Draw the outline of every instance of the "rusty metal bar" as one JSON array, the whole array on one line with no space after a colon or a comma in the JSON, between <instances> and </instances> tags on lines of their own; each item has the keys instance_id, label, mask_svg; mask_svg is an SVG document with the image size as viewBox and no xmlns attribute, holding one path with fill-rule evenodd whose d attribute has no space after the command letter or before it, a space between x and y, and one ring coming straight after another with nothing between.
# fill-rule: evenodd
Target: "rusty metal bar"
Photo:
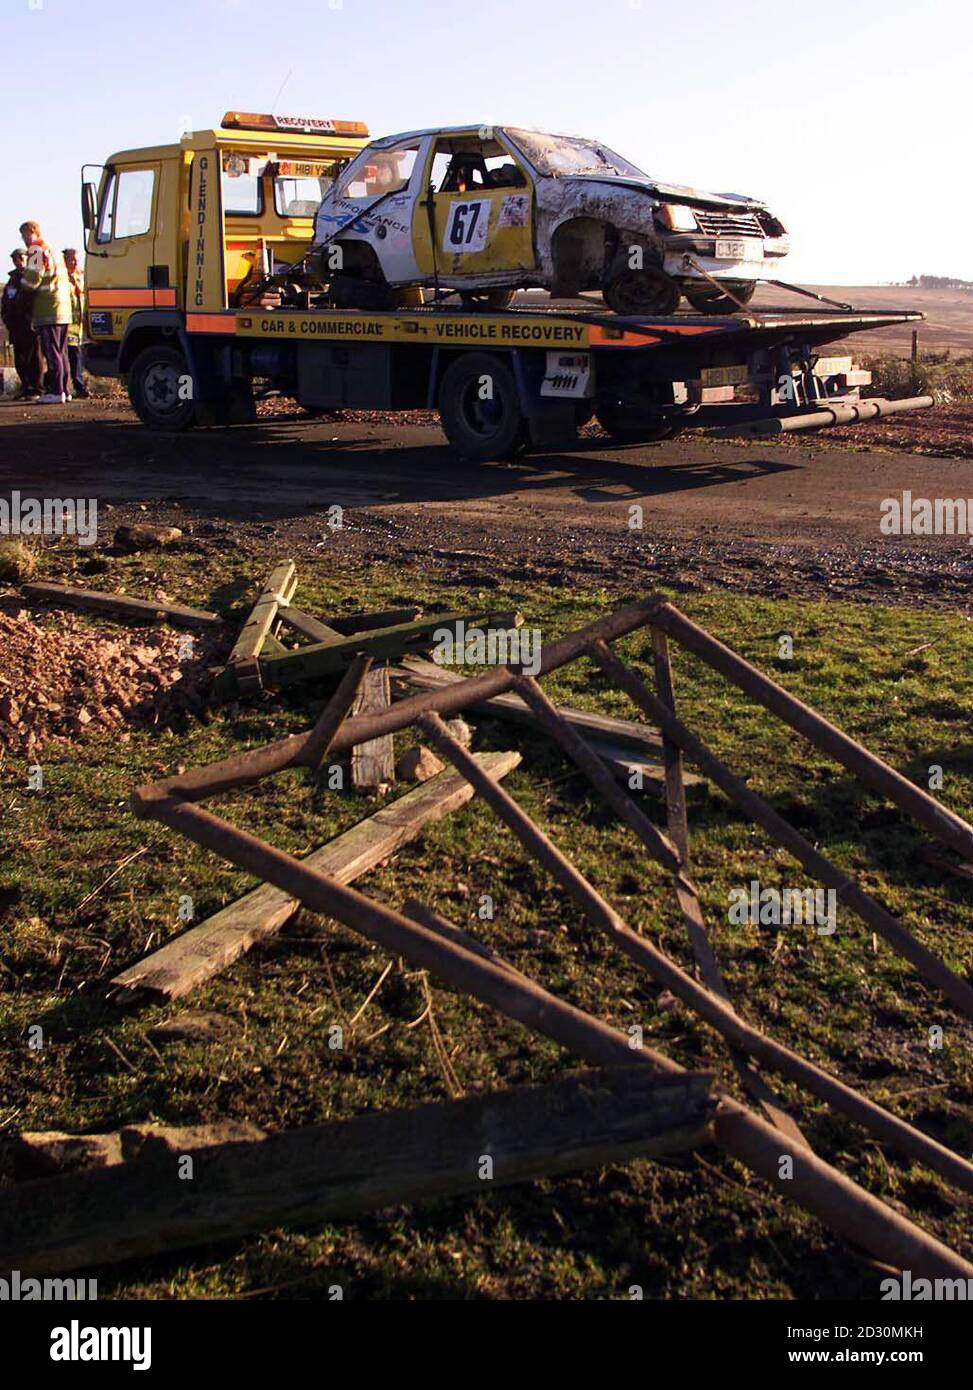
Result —
<instances>
[{"instance_id":1,"label":"rusty metal bar","mask_svg":"<svg viewBox=\"0 0 973 1390\"><path fill-rule=\"evenodd\" d=\"M870 398L857 403L845 403L821 401L817 408L801 414L767 416L735 425L725 425L712 432L718 437L763 437L792 432L803 432L859 423L900 413L928 409L934 405L934 397L928 395L890 400L882 398Z\"/></svg>"},{"instance_id":2,"label":"rusty metal bar","mask_svg":"<svg viewBox=\"0 0 973 1390\"><path fill-rule=\"evenodd\" d=\"M132 804L135 815L148 815L150 803L171 794L187 801L197 801L240 786L248 785L298 763L310 733L306 732L140 787L133 793ZM513 688L516 674L504 666L438 691L424 692L396 703L385 712L348 718L338 730L330 751L336 753L411 725L421 713L432 710L448 716ZM660 601L654 597L620 608L589 625L543 646L539 668L545 674L577 658L594 639L602 638L609 642L648 624Z\"/></svg>"},{"instance_id":3,"label":"rusty metal bar","mask_svg":"<svg viewBox=\"0 0 973 1390\"><path fill-rule=\"evenodd\" d=\"M408 898L404 904L404 914L436 934L463 947L481 958L489 961L501 968L508 971L521 980L530 979L520 971L470 934L455 926L431 907L416 899Z\"/></svg>"},{"instance_id":4,"label":"rusty metal bar","mask_svg":"<svg viewBox=\"0 0 973 1390\"><path fill-rule=\"evenodd\" d=\"M661 950L633 931L570 861L550 841L502 787L486 780L471 758L432 717L420 720L420 727L448 757L567 892L579 902L595 925L611 936L625 953L716 1029L733 1046L819 1097L899 1150L936 1171L963 1190L973 1193L973 1165L807 1060L745 1022L726 1001L687 974ZM550 730L567 752L578 737L568 725L564 734L554 722ZM547 701L538 702L532 692L531 705L540 713Z\"/></svg>"},{"instance_id":5,"label":"rusty metal bar","mask_svg":"<svg viewBox=\"0 0 973 1390\"><path fill-rule=\"evenodd\" d=\"M332 917L423 969L428 969L519 1022L598 1065L630 1065L638 1059L664 1073L679 1073L685 1069L649 1049L633 1050L624 1035L514 974L439 936L407 918L330 879L200 808L167 796L151 803L151 816L300 900L309 909ZM769 1181L776 1191L798 1202L844 1238L867 1248L876 1258L930 1277L973 1277L973 1264L865 1191L803 1147L794 1147L791 1178L781 1179L782 1134L729 1097L722 1097L713 1132L721 1147Z\"/></svg>"},{"instance_id":6,"label":"rusty metal bar","mask_svg":"<svg viewBox=\"0 0 973 1390\"><path fill-rule=\"evenodd\" d=\"M663 750L668 832L687 865L689 860L689 835L681 750L663 731ZM675 701L667 639L662 630L651 628L655 678L660 700L675 713Z\"/></svg>"},{"instance_id":7,"label":"rusty metal bar","mask_svg":"<svg viewBox=\"0 0 973 1390\"><path fill-rule=\"evenodd\" d=\"M652 622L845 767L863 784L891 801L968 860L973 861L973 827L903 776L860 744L692 621L672 605L664 602L657 605Z\"/></svg>"},{"instance_id":8,"label":"rusty metal bar","mask_svg":"<svg viewBox=\"0 0 973 1390\"><path fill-rule=\"evenodd\" d=\"M590 652L606 674L672 741L677 742L699 769L816 878L837 892L843 903L900 955L909 961L926 980L937 987L961 1013L973 1020L973 989L934 953L919 942L897 919L860 888L854 880L846 875L717 758L708 747L667 708L632 669L626 666L605 643L595 641Z\"/></svg>"},{"instance_id":9,"label":"rusty metal bar","mask_svg":"<svg viewBox=\"0 0 973 1390\"><path fill-rule=\"evenodd\" d=\"M732 1007L732 1001L707 929L697 894L681 882L677 882L677 895L702 980L708 989ZM680 854L687 873L690 867L689 833L681 751L678 745L663 734L663 753L668 831ZM782 1132L810 1147L800 1128L758 1072L749 1065L744 1054L730 1046L730 1055L744 1089L758 1102L766 1115ZM655 676L660 699L675 714L675 700L667 638L663 632L653 627L652 636Z\"/></svg>"}]
</instances>

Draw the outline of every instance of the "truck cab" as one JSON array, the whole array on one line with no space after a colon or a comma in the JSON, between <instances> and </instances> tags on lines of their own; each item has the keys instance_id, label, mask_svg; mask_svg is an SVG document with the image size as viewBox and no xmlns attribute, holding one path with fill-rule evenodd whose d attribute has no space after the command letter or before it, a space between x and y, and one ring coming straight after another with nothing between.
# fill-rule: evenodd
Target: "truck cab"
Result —
<instances>
[{"instance_id":1,"label":"truck cab","mask_svg":"<svg viewBox=\"0 0 973 1390\"><path fill-rule=\"evenodd\" d=\"M95 375L126 376L151 346L185 349L185 333L205 333L216 315L246 303L261 304L262 281L293 266L297 275L314 238L314 216L324 195L346 165L366 144L369 128L362 122L227 112L218 127L184 134L177 143L118 152L97 168L101 175L83 182L82 201L86 252L88 367ZM163 358L155 366L155 390L166 388Z\"/></svg>"}]
</instances>

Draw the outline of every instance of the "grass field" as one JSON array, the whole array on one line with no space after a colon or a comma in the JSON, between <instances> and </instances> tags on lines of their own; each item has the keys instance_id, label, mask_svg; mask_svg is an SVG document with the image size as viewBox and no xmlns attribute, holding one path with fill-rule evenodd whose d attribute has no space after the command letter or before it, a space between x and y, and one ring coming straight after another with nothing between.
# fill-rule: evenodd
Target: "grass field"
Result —
<instances>
[{"instance_id":1,"label":"grass field","mask_svg":"<svg viewBox=\"0 0 973 1390\"><path fill-rule=\"evenodd\" d=\"M146 1119L181 1124L245 1117L272 1131L455 1094L423 1015L427 982L398 960L340 1054L327 1049L327 1026L353 1017L388 963L383 954L334 924L306 916L179 1004L225 1014L227 1034L213 1042L156 1048L146 1033L174 1007L124 1014L100 1002L108 976L178 930L178 899L189 893L199 920L253 886L246 876L126 809L134 784L308 726L307 709L270 703L227 708L178 728L134 733L127 745L96 738L43 754L44 792L26 791L25 767L9 760L0 772L3 855L0 859L0 1036L6 1060L0 1092L1 1128L99 1132ZM636 1283L651 1297L876 1297L879 1275L816 1223L714 1150L663 1164L638 1163L303 1231L286 1230L98 1272L102 1297L322 1296L336 1282L350 1298L620 1298ZM804 874L717 795L698 787L690 795L695 877L733 997L747 1017L963 1153L970 1150L971 1035L907 967L840 910L834 937L729 924L728 891L757 877L763 886L805 886ZM945 769L944 801L962 815L973 817L973 631L950 614L869 606L794 603L712 594L679 601L687 611L924 786L932 763ZM436 826L359 886L394 906L418 895L554 991L621 1028L642 1022L647 1042L689 1067L726 1066L719 1041L590 930L483 805L476 803ZM924 837L893 810L858 791L846 775L695 662L675 655L681 712L742 775L967 977L973 972L973 884L922 860ZM629 920L690 969L691 955L662 874L545 741L480 720L475 748L522 747L526 760L506 785ZM451 590L420 575L373 567L351 588L323 559L300 567L300 603L316 613L418 600L430 607L519 606L549 641L619 601L604 589ZM969 1256L969 1204L818 1106L800 1102L795 1113L824 1156ZM431 980L434 1017L463 1093L551 1078L575 1060ZM362 795L330 793L316 776L289 773L220 804L227 816L301 855L376 808ZM166 557L167 590L191 603L243 592L224 556ZM624 699L577 665L544 682L563 701L632 717ZM116 563L115 584L148 594L136 557ZM627 638L618 649L645 669L647 637ZM498 904L494 922L478 922L475 904L488 891ZM780 630L794 634L794 661L776 662ZM48 1044L29 1051L24 1030L41 1021ZM928 1028L945 1026L945 1050L928 1051ZM657 795L640 797L657 823L664 813ZM108 875L129 855L139 855L99 892Z\"/></svg>"}]
</instances>

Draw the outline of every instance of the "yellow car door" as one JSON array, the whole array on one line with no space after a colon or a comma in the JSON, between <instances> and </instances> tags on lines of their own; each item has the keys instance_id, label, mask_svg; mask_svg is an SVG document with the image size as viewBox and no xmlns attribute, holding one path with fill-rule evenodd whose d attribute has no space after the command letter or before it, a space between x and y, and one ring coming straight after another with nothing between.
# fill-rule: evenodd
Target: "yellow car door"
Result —
<instances>
[{"instance_id":1,"label":"yellow car door","mask_svg":"<svg viewBox=\"0 0 973 1390\"><path fill-rule=\"evenodd\" d=\"M417 199L413 216L413 236L419 270L424 277L460 287L469 278L497 276L515 278L518 272L530 272L536 265L533 237L534 197L529 174L519 159L487 131L446 132L434 141L428 154L424 194Z\"/></svg>"}]
</instances>

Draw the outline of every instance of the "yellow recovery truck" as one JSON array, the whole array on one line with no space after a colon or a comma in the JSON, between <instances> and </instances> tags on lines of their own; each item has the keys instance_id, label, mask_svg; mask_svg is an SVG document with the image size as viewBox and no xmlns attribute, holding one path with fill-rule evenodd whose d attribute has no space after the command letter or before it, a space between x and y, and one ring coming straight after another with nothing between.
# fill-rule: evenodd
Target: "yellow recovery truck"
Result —
<instances>
[{"instance_id":1,"label":"yellow recovery truck","mask_svg":"<svg viewBox=\"0 0 973 1390\"><path fill-rule=\"evenodd\" d=\"M178 143L117 153L81 184L86 241L88 368L94 374L124 378L135 410L149 427L168 431L250 421L258 394L283 394L311 409L438 409L446 435L459 454L475 461L510 457L530 447L571 448L580 425L595 416L612 438L625 443L662 438L690 425L736 434L814 429L932 405L929 397L890 401L860 398L869 374L854 371L850 356L823 356L819 348L855 332L922 319L919 313L860 310L820 299L812 313L784 310L727 314L616 315L594 300L563 307L549 301L501 310L455 306L443 292L425 304L420 289L399 289L390 308L342 308L341 245L314 246L314 214L348 162L367 145L368 129L362 122L228 112L219 127L185 135ZM370 235L381 239L396 211L378 191L372 203L354 213ZM417 159L414 179L428 177Z\"/></svg>"}]
</instances>

